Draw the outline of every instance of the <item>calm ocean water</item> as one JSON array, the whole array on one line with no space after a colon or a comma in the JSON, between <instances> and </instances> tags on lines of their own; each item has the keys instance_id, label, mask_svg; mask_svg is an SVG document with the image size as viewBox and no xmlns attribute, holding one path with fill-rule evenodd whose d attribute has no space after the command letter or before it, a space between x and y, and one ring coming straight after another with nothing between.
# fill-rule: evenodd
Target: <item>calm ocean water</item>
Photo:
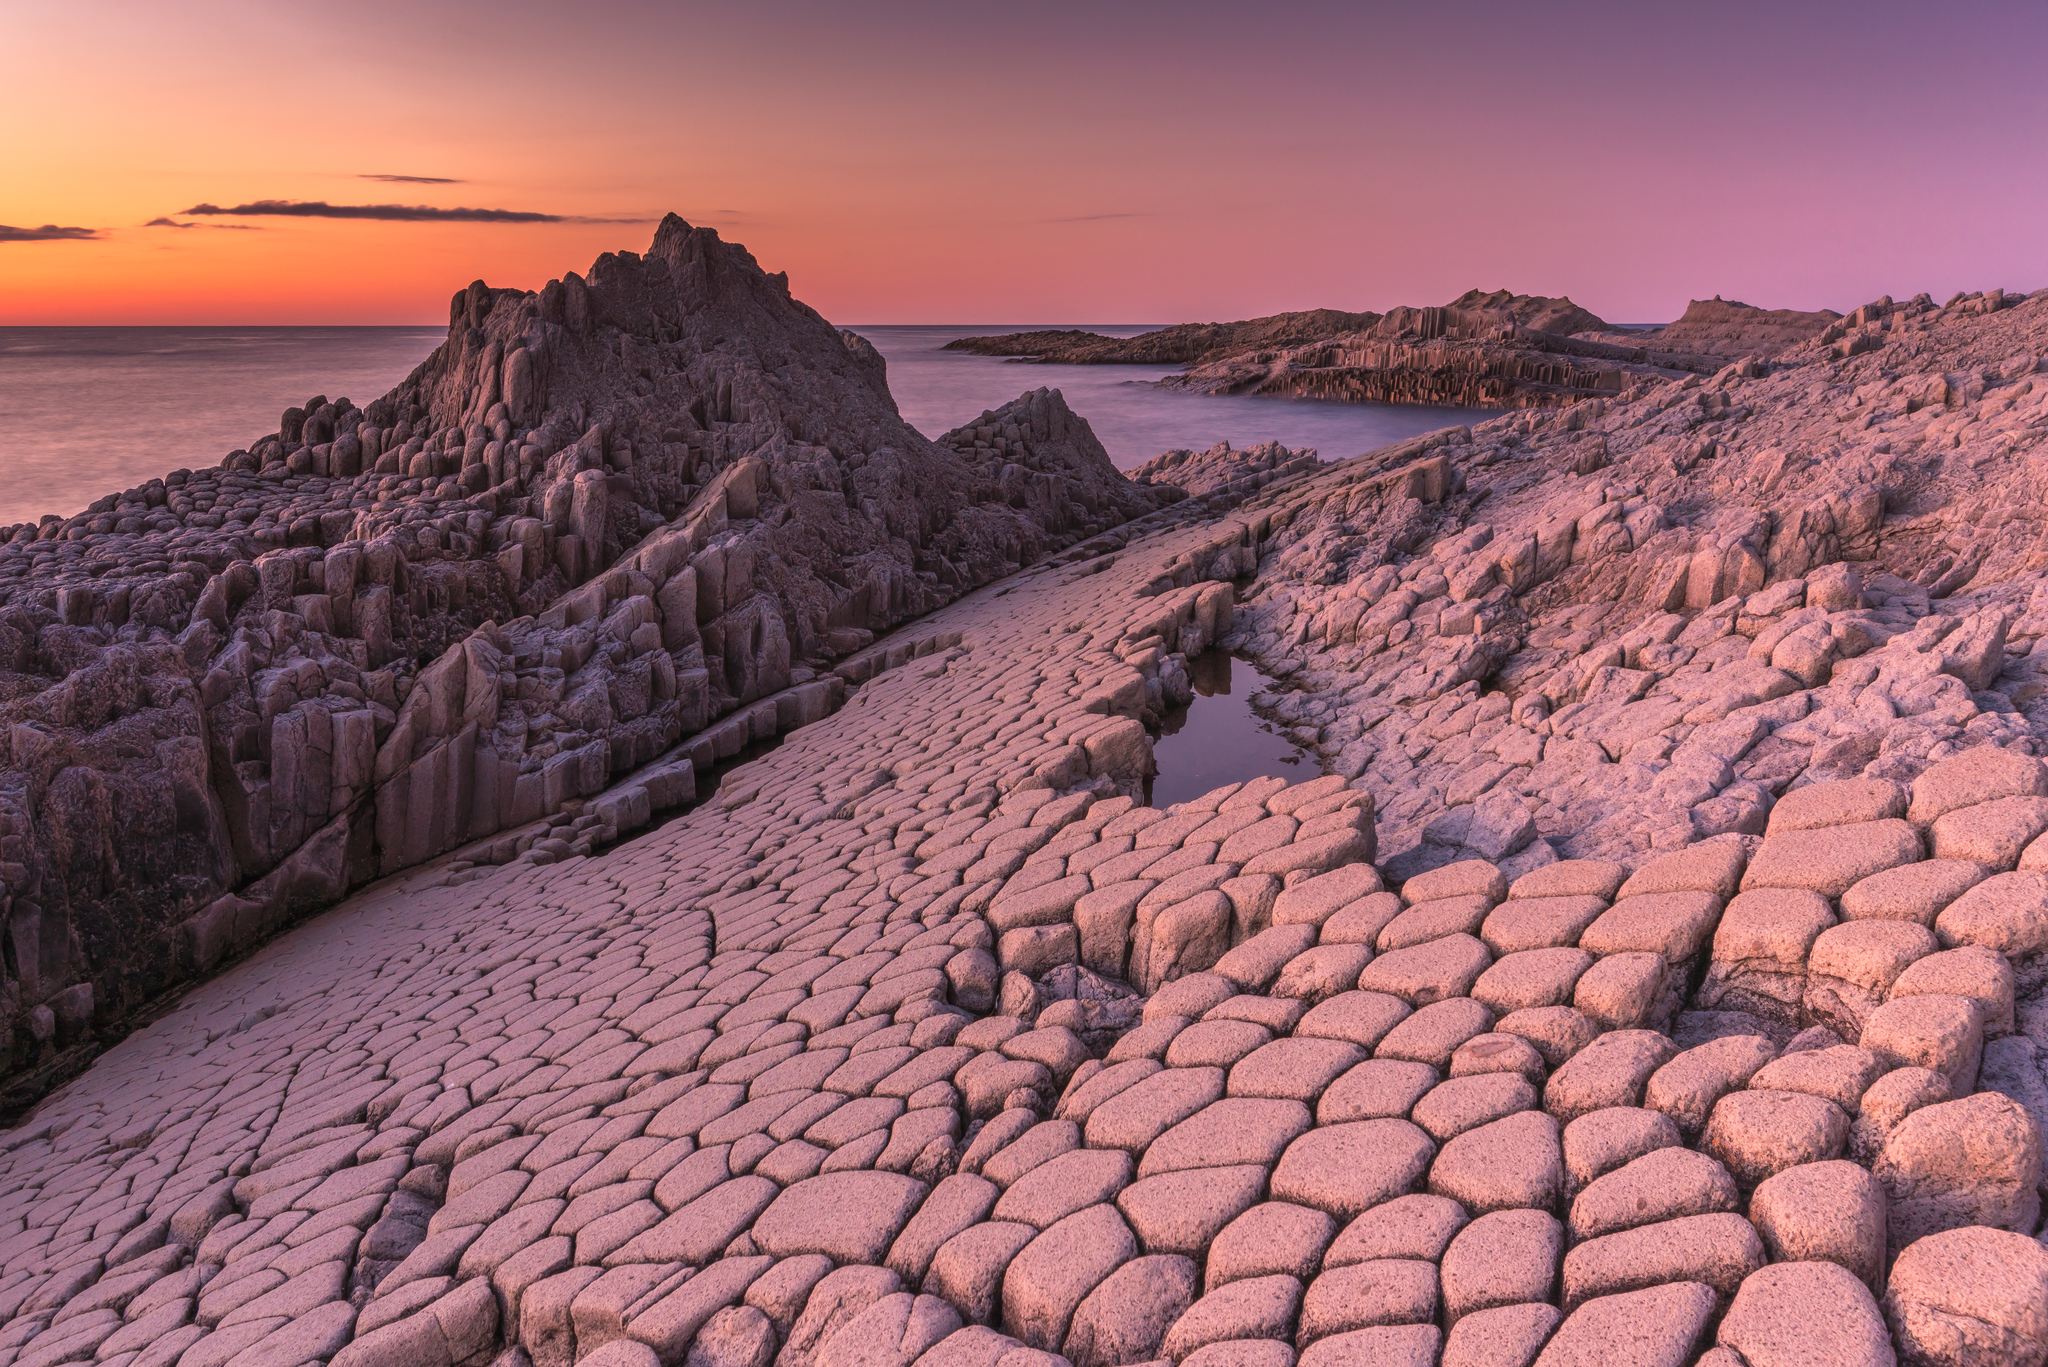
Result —
<instances>
[{"instance_id":1,"label":"calm ocean water","mask_svg":"<svg viewBox=\"0 0 2048 1367\"><path fill-rule=\"evenodd\" d=\"M856 327L887 359L891 389L905 418L926 435L938 436L1033 388L1061 389L1070 407L1086 419L1118 468L1129 469L1171 448L1205 449L1226 438L1238 449L1273 439L1292 447L1314 447L1325 461L1341 459L1444 426L1480 421L1498 414L1467 409L1346 403L1278 397L1210 396L1159 390L1154 382L1176 371L1171 367L1040 365L941 350L946 342L962 336L1000 334L1049 327L1081 327L1110 336L1132 336L1162 325L1013 324L990 326L925 325Z\"/></svg>"},{"instance_id":2,"label":"calm ocean water","mask_svg":"<svg viewBox=\"0 0 2048 1367\"><path fill-rule=\"evenodd\" d=\"M178 469L207 467L275 426L282 411L318 393L366 404L398 383L445 338L445 328L416 327L266 327L0 328L0 525L78 512L95 499Z\"/></svg>"},{"instance_id":3,"label":"calm ocean water","mask_svg":"<svg viewBox=\"0 0 2048 1367\"><path fill-rule=\"evenodd\" d=\"M366 404L401 381L446 335L439 327L0 328L0 525L77 512L96 498L179 468L208 466L274 427L282 410L318 393ZM981 326L877 326L857 328L883 352L900 411L920 431L935 437L1033 388L1054 386L1092 426L1118 467L1129 468L1173 447L1205 448L1224 438L1241 447L1268 440L1316 448L1326 460L1343 458L1441 426L1487 417L1467 410L1332 403L1312 400L1188 395L1154 388L1169 369L1131 366L1039 366L945 351L942 344L958 336L1018 331L1041 324ZM1155 325L1089 326L1112 335L1133 335Z\"/></svg>"}]
</instances>

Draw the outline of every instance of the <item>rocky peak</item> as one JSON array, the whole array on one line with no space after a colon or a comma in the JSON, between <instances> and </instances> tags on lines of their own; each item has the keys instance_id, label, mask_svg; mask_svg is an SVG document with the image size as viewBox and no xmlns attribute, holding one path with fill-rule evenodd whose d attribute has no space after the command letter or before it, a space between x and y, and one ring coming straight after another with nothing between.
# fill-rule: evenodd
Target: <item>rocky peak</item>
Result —
<instances>
[{"instance_id":1,"label":"rocky peak","mask_svg":"<svg viewBox=\"0 0 2048 1367\"><path fill-rule=\"evenodd\" d=\"M1566 335L1590 331L1606 331L1609 325L1568 298L1516 294L1504 289L1488 292L1473 288L1449 303L1449 308L1504 313L1521 326Z\"/></svg>"},{"instance_id":2,"label":"rocky peak","mask_svg":"<svg viewBox=\"0 0 2048 1367\"><path fill-rule=\"evenodd\" d=\"M1648 335L1659 347L1732 357L1744 355L1770 356L1819 335L1843 316L1830 310L1808 312L1786 309L1765 309L1716 297L1711 300L1691 300L1681 318Z\"/></svg>"},{"instance_id":3,"label":"rocky peak","mask_svg":"<svg viewBox=\"0 0 2048 1367\"><path fill-rule=\"evenodd\" d=\"M24 950L0 987L0 1039L18 1064L47 1071L92 1028L354 885L491 836L522 849L623 775L654 763L664 803L688 798L690 765L728 752L691 739L740 718L739 744L816 713L833 697L822 674L890 628L1012 570L1179 497L1125 481L1060 396L1041 390L986 418L1003 433L1000 462L979 458L974 442L934 444L901 419L874 347L835 328L738 246L668 215L646 253L612 252L531 292L474 282L451 297L447 340L400 384L364 407L319 394L217 466L180 470L66 518L3 529L0 559L0 906Z\"/></svg>"}]
</instances>

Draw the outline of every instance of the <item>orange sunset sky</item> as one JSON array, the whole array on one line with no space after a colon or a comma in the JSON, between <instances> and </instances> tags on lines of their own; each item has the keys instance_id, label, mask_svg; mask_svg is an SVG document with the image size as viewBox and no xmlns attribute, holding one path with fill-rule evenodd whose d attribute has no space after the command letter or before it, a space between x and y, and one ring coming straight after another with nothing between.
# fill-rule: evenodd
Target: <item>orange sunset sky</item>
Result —
<instances>
[{"instance_id":1,"label":"orange sunset sky","mask_svg":"<svg viewBox=\"0 0 2048 1367\"><path fill-rule=\"evenodd\" d=\"M835 322L1167 321L1442 301L1471 286L1567 294L1613 321L1660 321L1712 293L1769 306L1848 309L1878 294L2048 284L2048 83L2039 77L2048 13L2040 3L1673 4L625 3L127 3L8 0L0 20L0 324L443 322L449 293L473 278L533 288L611 248L641 248L666 209L740 242ZM265 202L506 210L555 221L487 222L188 212Z\"/></svg>"}]
</instances>

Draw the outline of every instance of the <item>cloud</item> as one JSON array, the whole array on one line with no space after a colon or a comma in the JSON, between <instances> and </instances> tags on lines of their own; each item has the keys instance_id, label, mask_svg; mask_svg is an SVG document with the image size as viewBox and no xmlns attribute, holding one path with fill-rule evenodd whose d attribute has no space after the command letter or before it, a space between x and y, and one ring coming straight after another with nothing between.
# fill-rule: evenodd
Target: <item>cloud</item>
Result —
<instances>
[{"instance_id":1,"label":"cloud","mask_svg":"<svg viewBox=\"0 0 2048 1367\"><path fill-rule=\"evenodd\" d=\"M165 227L183 229L205 228L219 230L230 230L251 231L260 230L254 225L232 224L213 224L181 223L167 217L159 217L146 222L143 227Z\"/></svg>"},{"instance_id":2,"label":"cloud","mask_svg":"<svg viewBox=\"0 0 2048 1367\"><path fill-rule=\"evenodd\" d=\"M526 211L456 207L444 209L424 206L388 205L335 205L320 201L261 200L227 208L203 202L180 212L189 216L274 216L396 221L457 221L511 223L549 223L565 221L562 216Z\"/></svg>"},{"instance_id":3,"label":"cloud","mask_svg":"<svg viewBox=\"0 0 2048 1367\"><path fill-rule=\"evenodd\" d=\"M1047 219L1041 221L1047 223L1076 223L1149 217L1150 214L1122 212L1113 212Z\"/></svg>"},{"instance_id":4,"label":"cloud","mask_svg":"<svg viewBox=\"0 0 2048 1367\"><path fill-rule=\"evenodd\" d=\"M100 240L99 230L91 228L46 224L39 227L16 227L0 224L0 242L55 241L78 240Z\"/></svg>"},{"instance_id":5,"label":"cloud","mask_svg":"<svg viewBox=\"0 0 2048 1367\"><path fill-rule=\"evenodd\" d=\"M335 205L320 201L261 200L226 208L205 202L179 212L189 216L271 216L412 222L471 222L509 224L554 223L596 224L652 222L643 218L608 218L550 214L530 211L463 207L443 208L389 204L381 205Z\"/></svg>"},{"instance_id":6,"label":"cloud","mask_svg":"<svg viewBox=\"0 0 2048 1367\"><path fill-rule=\"evenodd\" d=\"M467 183L459 179L389 174L363 174L356 177L361 179L389 183L420 184L456 184Z\"/></svg>"}]
</instances>

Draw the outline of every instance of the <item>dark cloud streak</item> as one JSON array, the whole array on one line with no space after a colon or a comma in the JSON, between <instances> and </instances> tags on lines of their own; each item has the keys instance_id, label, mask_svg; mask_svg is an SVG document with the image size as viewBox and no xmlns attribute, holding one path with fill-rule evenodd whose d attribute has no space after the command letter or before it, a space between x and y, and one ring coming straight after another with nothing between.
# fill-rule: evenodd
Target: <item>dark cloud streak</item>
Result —
<instances>
[{"instance_id":1,"label":"dark cloud streak","mask_svg":"<svg viewBox=\"0 0 2048 1367\"><path fill-rule=\"evenodd\" d=\"M188 216L272 216L418 222L447 221L509 223L550 223L566 221L562 216L528 211L458 207L445 209L425 206L387 205L335 205L320 201L260 200L226 208L203 202L180 212Z\"/></svg>"},{"instance_id":2,"label":"dark cloud streak","mask_svg":"<svg viewBox=\"0 0 2048 1367\"><path fill-rule=\"evenodd\" d=\"M642 218L609 218L550 214L531 211L462 207L446 208L400 205L335 205L320 201L261 200L226 208L205 202L179 212L188 216L270 216L406 222L471 222L505 224L560 223L583 224L641 223L653 220Z\"/></svg>"},{"instance_id":3,"label":"dark cloud streak","mask_svg":"<svg viewBox=\"0 0 2048 1367\"><path fill-rule=\"evenodd\" d=\"M39 227L16 227L0 224L0 242L61 241L76 241L101 240L99 230L91 228L46 224Z\"/></svg>"},{"instance_id":4,"label":"dark cloud streak","mask_svg":"<svg viewBox=\"0 0 2048 1367\"><path fill-rule=\"evenodd\" d=\"M438 185L467 183L461 179L390 174L361 174L356 178L387 183L418 184L431 184Z\"/></svg>"},{"instance_id":5,"label":"dark cloud streak","mask_svg":"<svg viewBox=\"0 0 2048 1367\"><path fill-rule=\"evenodd\" d=\"M166 227L180 229L204 228L218 230L255 231L259 230L255 225L233 224L215 224L181 223L167 217L159 217L144 223L143 227Z\"/></svg>"}]
</instances>

